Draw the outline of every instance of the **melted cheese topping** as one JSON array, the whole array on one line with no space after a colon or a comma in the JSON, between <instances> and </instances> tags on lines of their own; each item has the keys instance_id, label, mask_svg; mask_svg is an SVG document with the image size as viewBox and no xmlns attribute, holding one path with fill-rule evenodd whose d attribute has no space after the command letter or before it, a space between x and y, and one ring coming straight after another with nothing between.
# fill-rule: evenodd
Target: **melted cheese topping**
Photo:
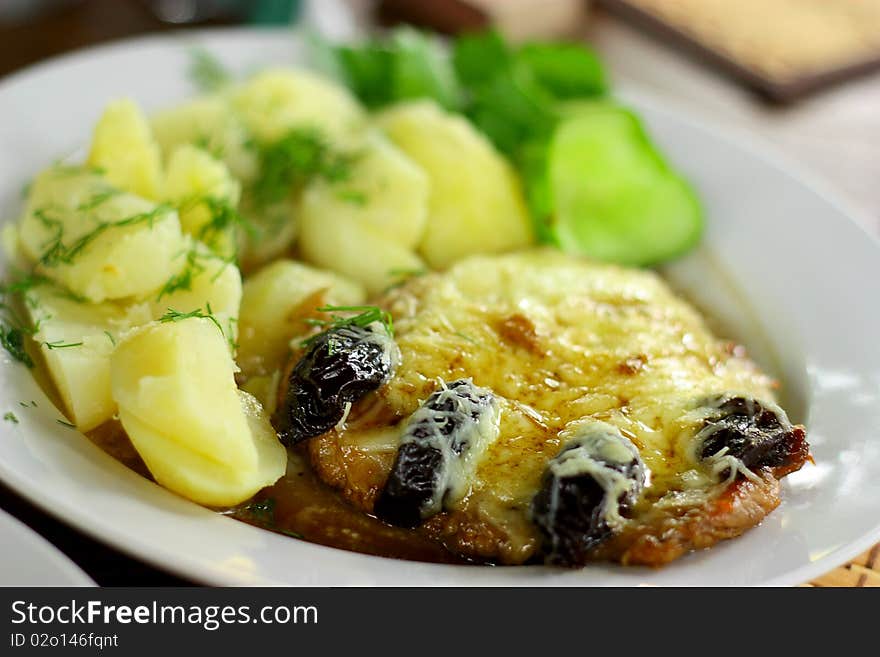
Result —
<instances>
[{"instance_id":1,"label":"melted cheese topping","mask_svg":"<svg viewBox=\"0 0 880 657\"><path fill-rule=\"evenodd\" d=\"M534 543L535 532L528 519L528 507L548 463L566 443L560 432L571 422L586 418L608 423L633 442L652 475L638 505L653 504L665 497L664 504L695 503L718 488L718 475L695 458L692 446L703 419L696 409L704 399L721 394L735 394L771 401L773 383L732 345L713 336L696 310L679 298L652 272L593 263L552 250L539 250L502 256L476 257L461 262L445 273L418 277L383 301L395 317L395 338L403 357L392 379L378 393L396 421L411 415L436 388L437 381L471 377L475 384L490 389L499 400L498 436L476 468L469 493L457 503L461 511L475 512L511 537L512 549ZM338 437L348 450L358 451L359 429L355 426ZM371 444L372 455L382 454L380 467L390 468L396 446L392 441L383 452ZM375 439L374 430L363 435Z\"/></svg>"},{"instance_id":2,"label":"melted cheese topping","mask_svg":"<svg viewBox=\"0 0 880 657\"><path fill-rule=\"evenodd\" d=\"M593 420L581 420L570 425L561 435L566 441L568 447L549 464L549 470L557 479L590 475L606 493L602 515L609 527L616 529L626 522L619 512L619 500L625 496L635 498L641 493L643 482L640 478L630 478L624 472L609 466L614 463L624 467L638 458L637 448L613 426L605 422ZM549 516L555 517L558 501L558 490L554 489Z\"/></svg>"}]
</instances>

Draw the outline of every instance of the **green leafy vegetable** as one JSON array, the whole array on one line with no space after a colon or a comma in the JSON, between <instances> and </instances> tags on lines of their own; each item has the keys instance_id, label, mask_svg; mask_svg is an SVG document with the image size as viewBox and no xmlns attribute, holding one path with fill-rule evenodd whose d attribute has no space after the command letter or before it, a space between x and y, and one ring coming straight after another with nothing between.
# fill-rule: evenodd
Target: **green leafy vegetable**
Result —
<instances>
[{"instance_id":1,"label":"green leafy vegetable","mask_svg":"<svg viewBox=\"0 0 880 657\"><path fill-rule=\"evenodd\" d=\"M440 44L434 39L412 28L399 28L386 39L373 39L354 46L333 46L315 36L312 40L313 60L317 60L325 71L342 80L366 106L375 108L399 101L420 98L431 98L449 109L460 109L463 101L463 91L451 62Z\"/></svg>"},{"instance_id":2,"label":"green leafy vegetable","mask_svg":"<svg viewBox=\"0 0 880 657\"><path fill-rule=\"evenodd\" d=\"M455 70L461 82L469 88L489 82L500 73L509 70L512 64L513 54L510 48L499 33L494 31L466 34L457 38L453 44L452 57Z\"/></svg>"},{"instance_id":3,"label":"green leafy vegetable","mask_svg":"<svg viewBox=\"0 0 880 657\"><path fill-rule=\"evenodd\" d=\"M388 59L391 65L390 80L391 99L395 101L420 98L432 98L447 109L459 109L462 105L462 89L449 58L437 41L409 28L403 28L395 31L390 40L389 47L391 55Z\"/></svg>"},{"instance_id":4,"label":"green leafy vegetable","mask_svg":"<svg viewBox=\"0 0 880 657\"><path fill-rule=\"evenodd\" d=\"M579 44L569 43L528 43L518 50L515 56L516 64L529 71L537 84L556 99L567 99L600 96L607 92L607 84L604 69L597 55Z\"/></svg>"}]
</instances>

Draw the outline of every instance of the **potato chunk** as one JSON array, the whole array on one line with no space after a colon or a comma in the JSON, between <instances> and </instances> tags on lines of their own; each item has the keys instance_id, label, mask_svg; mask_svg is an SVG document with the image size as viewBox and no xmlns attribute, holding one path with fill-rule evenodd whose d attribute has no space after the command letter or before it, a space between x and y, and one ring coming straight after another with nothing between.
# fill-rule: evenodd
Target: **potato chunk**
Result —
<instances>
[{"instance_id":1,"label":"potato chunk","mask_svg":"<svg viewBox=\"0 0 880 657\"><path fill-rule=\"evenodd\" d=\"M180 268L161 290L150 296L149 300L153 319L158 319L171 309L181 313L189 313L199 310L210 313L216 318L229 342L234 343L238 334L238 318L242 295L242 280L238 268L230 262L219 258L201 243L189 242L189 248L179 256L178 263Z\"/></svg>"},{"instance_id":2,"label":"potato chunk","mask_svg":"<svg viewBox=\"0 0 880 657\"><path fill-rule=\"evenodd\" d=\"M206 151L191 145L185 144L176 148L169 159L162 197L177 208L182 230L201 241L222 257L233 257L236 252L236 209L241 195L240 184L232 176L224 163L216 159Z\"/></svg>"},{"instance_id":3,"label":"potato chunk","mask_svg":"<svg viewBox=\"0 0 880 657\"><path fill-rule=\"evenodd\" d=\"M209 506L230 506L246 500L259 490L277 480L285 471L287 455L257 401L236 389L234 378L234 364L221 334L209 319L193 318L177 322L153 323L134 331L119 344L111 362L111 378L113 395L119 406L120 419L133 444L158 483L189 499Z\"/></svg>"},{"instance_id":4,"label":"potato chunk","mask_svg":"<svg viewBox=\"0 0 880 657\"><path fill-rule=\"evenodd\" d=\"M148 199L158 199L161 181L161 161L159 148L152 136L148 121L137 105L130 98L113 102L107 106L95 129L91 149L88 156L88 164L103 169L109 181L116 187Z\"/></svg>"},{"instance_id":5,"label":"potato chunk","mask_svg":"<svg viewBox=\"0 0 880 657\"><path fill-rule=\"evenodd\" d=\"M258 167L255 153L247 145L249 137L244 127L232 111L228 100L220 96L207 96L155 113L150 120L152 131L166 161L179 146L187 144L199 146L223 160L235 178L248 183L256 176Z\"/></svg>"},{"instance_id":6,"label":"potato chunk","mask_svg":"<svg viewBox=\"0 0 880 657\"><path fill-rule=\"evenodd\" d=\"M280 367L288 351L291 339L306 332L308 327L303 320L314 314L315 308L328 304L341 305L363 304L366 294L362 286L334 273L320 270L289 260L279 260L263 268L244 283L241 305L238 362L245 376L265 375Z\"/></svg>"},{"instance_id":7,"label":"potato chunk","mask_svg":"<svg viewBox=\"0 0 880 657\"><path fill-rule=\"evenodd\" d=\"M365 225L387 240L408 249L415 249L423 237L428 215L429 183L423 170L383 136L370 133L357 151L358 157L352 162L350 175L342 182L332 182L321 179L315 180L306 188L301 199L300 212L316 221L327 216L344 217L349 223ZM332 241L335 236L328 233L323 238Z\"/></svg>"},{"instance_id":8,"label":"potato chunk","mask_svg":"<svg viewBox=\"0 0 880 657\"><path fill-rule=\"evenodd\" d=\"M402 246L376 230L348 216L322 215L313 213L304 213L300 218L300 232L299 247L304 260L320 267L336 271L362 284L369 294L376 294L398 281L401 273L424 270L424 263L413 251Z\"/></svg>"},{"instance_id":9,"label":"potato chunk","mask_svg":"<svg viewBox=\"0 0 880 657\"><path fill-rule=\"evenodd\" d=\"M93 302L144 295L161 286L174 271L174 257L182 248L182 238L177 214L171 207L158 205L113 187L102 177L84 168L57 166L44 171L34 181L19 231L19 243L24 254L36 263L39 272L61 283L77 294Z\"/></svg>"},{"instance_id":10,"label":"potato chunk","mask_svg":"<svg viewBox=\"0 0 880 657\"><path fill-rule=\"evenodd\" d=\"M232 92L233 108L256 139L263 142L275 141L294 128L313 127L332 140L344 139L359 129L365 121L365 114L359 103L345 88L317 75L300 70L271 69L258 74Z\"/></svg>"},{"instance_id":11,"label":"potato chunk","mask_svg":"<svg viewBox=\"0 0 880 657\"><path fill-rule=\"evenodd\" d=\"M95 304L78 301L53 285L41 285L26 292L26 303L32 322L39 328L33 338L39 343L49 374L59 393L68 415L80 431L88 431L110 419L116 411L116 405L112 398L110 380L110 360L117 341L129 328L151 321L151 314L148 304L136 304L126 307L110 302Z\"/></svg>"},{"instance_id":12,"label":"potato chunk","mask_svg":"<svg viewBox=\"0 0 880 657\"><path fill-rule=\"evenodd\" d=\"M526 246L533 240L530 222L518 182L509 164L475 128L463 118L446 112L432 102L422 101L399 105L382 113L377 121L394 143L427 172L431 187L427 228L419 247L420 252L432 267L444 268L469 254L502 252Z\"/></svg>"}]
</instances>

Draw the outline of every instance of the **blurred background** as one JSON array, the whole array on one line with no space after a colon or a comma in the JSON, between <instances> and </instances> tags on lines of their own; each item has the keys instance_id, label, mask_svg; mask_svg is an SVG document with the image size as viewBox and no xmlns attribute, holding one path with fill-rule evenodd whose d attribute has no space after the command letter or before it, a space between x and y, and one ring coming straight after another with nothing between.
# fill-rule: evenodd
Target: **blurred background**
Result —
<instances>
[{"instance_id":1,"label":"blurred background","mask_svg":"<svg viewBox=\"0 0 880 657\"><path fill-rule=\"evenodd\" d=\"M513 40L568 39L587 42L600 53L617 91L636 90L659 98L674 108L769 145L846 200L868 232L880 234L880 0L548 0L0 0L0 76L8 75L48 57L82 47L131 36L196 28L296 26L316 30L334 39L353 37L405 22L451 34L493 25ZM0 484L0 506L20 517L72 556L100 585L184 584L93 542L39 512ZM838 584L856 585L844 569L837 569Z\"/></svg>"},{"instance_id":2,"label":"blurred background","mask_svg":"<svg viewBox=\"0 0 880 657\"><path fill-rule=\"evenodd\" d=\"M619 90L634 87L662 97L688 111L751 133L769 142L829 182L848 198L870 230L880 232L880 167L877 156L880 147L880 0L567 0L0 0L0 76L52 55L122 37L172 30L240 25L263 26L308 26L342 39L403 21L451 33L492 25L514 39L559 38L586 40L600 52Z\"/></svg>"}]
</instances>

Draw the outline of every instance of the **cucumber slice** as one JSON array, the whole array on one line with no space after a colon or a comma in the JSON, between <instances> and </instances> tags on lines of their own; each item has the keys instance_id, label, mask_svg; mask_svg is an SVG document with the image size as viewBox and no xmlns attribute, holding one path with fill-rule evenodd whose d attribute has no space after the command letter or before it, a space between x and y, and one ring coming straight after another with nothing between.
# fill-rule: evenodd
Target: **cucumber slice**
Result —
<instances>
[{"instance_id":1,"label":"cucumber slice","mask_svg":"<svg viewBox=\"0 0 880 657\"><path fill-rule=\"evenodd\" d=\"M653 265L679 256L697 243L702 233L703 211L695 192L666 162L652 143L638 118L626 109L600 102L593 105L584 104L560 123L550 144L547 160L547 186L555 207L545 231L564 250L626 265Z\"/></svg>"}]
</instances>

